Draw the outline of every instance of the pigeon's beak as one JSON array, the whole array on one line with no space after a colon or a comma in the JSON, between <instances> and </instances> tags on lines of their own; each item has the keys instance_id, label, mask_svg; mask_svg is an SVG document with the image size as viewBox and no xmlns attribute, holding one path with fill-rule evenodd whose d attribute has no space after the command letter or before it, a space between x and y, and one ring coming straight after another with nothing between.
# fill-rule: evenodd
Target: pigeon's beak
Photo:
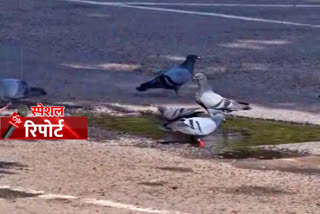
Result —
<instances>
[{"instance_id":1,"label":"pigeon's beak","mask_svg":"<svg viewBox=\"0 0 320 214\"><path fill-rule=\"evenodd\" d=\"M201 59L198 55L197 60L199 60L200 62Z\"/></svg>"}]
</instances>

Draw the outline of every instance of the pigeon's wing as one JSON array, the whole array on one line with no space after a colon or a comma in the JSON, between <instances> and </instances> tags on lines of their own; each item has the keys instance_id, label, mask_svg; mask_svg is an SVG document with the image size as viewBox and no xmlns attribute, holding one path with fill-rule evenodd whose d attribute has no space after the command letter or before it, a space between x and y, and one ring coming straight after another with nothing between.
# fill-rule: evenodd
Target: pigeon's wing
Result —
<instances>
[{"instance_id":1,"label":"pigeon's wing","mask_svg":"<svg viewBox=\"0 0 320 214\"><path fill-rule=\"evenodd\" d=\"M200 98L197 96L195 96L195 100L197 104L198 104L206 110L207 110L207 108L204 103L202 103Z\"/></svg>"},{"instance_id":2,"label":"pigeon's wing","mask_svg":"<svg viewBox=\"0 0 320 214\"><path fill-rule=\"evenodd\" d=\"M136 90L141 91L145 91L149 89L161 88L168 89L175 89L176 85L176 83L174 82L169 78L163 74L151 80L141 84L140 86L136 88Z\"/></svg>"},{"instance_id":3,"label":"pigeon's wing","mask_svg":"<svg viewBox=\"0 0 320 214\"><path fill-rule=\"evenodd\" d=\"M248 103L240 102L237 101L224 98L219 104L217 108L218 109L231 112L232 111L245 110L249 110L251 109Z\"/></svg>"},{"instance_id":4,"label":"pigeon's wing","mask_svg":"<svg viewBox=\"0 0 320 214\"><path fill-rule=\"evenodd\" d=\"M211 91L206 91L202 93L197 96L196 95L196 100L199 105L204 106L207 108L216 108L220 105L224 98L218 94L217 94L210 90Z\"/></svg>"},{"instance_id":5,"label":"pigeon's wing","mask_svg":"<svg viewBox=\"0 0 320 214\"><path fill-rule=\"evenodd\" d=\"M189 118L184 121L184 123L194 130L195 130L197 136L198 135L207 135L213 132L216 128L217 127L215 123L211 118L197 117L192 117L194 118Z\"/></svg>"},{"instance_id":6,"label":"pigeon's wing","mask_svg":"<svg viewBox=\"0 0 320 214\"><path fill-rule=\"evenodd\" d=\"M199 108L182 108L182 110L179 110L179 114L176 114L176 119L183 118L189 118L199 116L197 115L206 113L203 109Z\"/></svg>"},{"instance_id":7,"label":"pigeon's wing","mask_svg":"<svg viewBox=\"0 0 320 214\"><path fill-rule=\"evenodd\" d=\"M192 73L187 70L189 69L179 67L175 67L167 71L164 75L164 76L168 78L169 81L171 81L177 85L181 85L180 86L192 80Z\"/></svg>"},{"instance_id":8,"label":"pigeon's wing","mask_svg":"<svg viewBox=\"0 0 320 214\"><path fill-rule=\"evenodd\" d=\"M27 96L28 92L28 86L26 82L21 80L13 79L0 79L0 87L1 95L3 98L12 99L18 99Z\"/></svg>"},{"instance_id":9,"label":"pigeon's wing","mask_svg":"<svg viewBox=\"0 0 320 214\"><path fill-rule=\"evenodd\" d=\"M213 132L216 128L217 127L215 123L211 118L193 117L191 118L183 119L176 121L173 122L167 125L168 128L172 130L172 131L179 132L189 135L200 136L204 136L209 134Z\"/></svg>"},{"instance_id":10,"label":"pigeon's wing","mask_svg":"<svg viewBox=\"0 0 320 214\"><path fill-rule=\"evenodd\" d=\"M200 105L206 109L214 109L229 112L241 110L249 110L251 109L248 103L240 102L233 100L228 99L223 97L216 93L211 90L207 90L207 91L197 93L195 97L196 102Z\"/></svg>"},{"instance_id":11,"label":"pigeon's wing","mask_svg":"<svg viewBox=\"0 0 320 214\"><path fill-rule=\"evenodd\" d=\"M188 70L184 68L177 67L169 70L163 74L149 81L142 84L138 87L137 86L136 90L141 91L145 91L149 89L156 88L173 89L176 91L184 84L187 82L192 80L192 75Z\"/></svg>"},{"instance_id":12,"label":"pigeon's wing","mask_svg":"<svg viewBox=\"0 0 320 214\"><path fill-rule=\"evenodd\" d=\"M182 118L186 118L193 117L197 116L198 114L205 113L202 109L198 108L177 108L173 107L167 108L163 107L159 107L158 109L162 116L166 121L171 121L178 120Z\"/></svg>"}]
</instances>

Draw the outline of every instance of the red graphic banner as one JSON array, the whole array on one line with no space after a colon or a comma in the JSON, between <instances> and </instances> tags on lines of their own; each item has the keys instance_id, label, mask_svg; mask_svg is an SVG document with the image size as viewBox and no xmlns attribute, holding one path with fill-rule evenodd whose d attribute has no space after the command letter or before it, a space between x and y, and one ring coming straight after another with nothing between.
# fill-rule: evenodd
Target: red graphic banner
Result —
<instances>
[{"instance_id":1,"label":"red graphic banner","mask_svg":"<svg viewBox=\"0 0 320 214\"><path fill-rule=\"evenodd\" d=\"M87 117L25 117L24 125L14 131L10 137L10 140L82 140L88 140L88 122ZM10 117L0 117L1 123L1 136L3 135L9 126ZM1 137L2 140L4 139Z\"/></svg>"}]
</instances>

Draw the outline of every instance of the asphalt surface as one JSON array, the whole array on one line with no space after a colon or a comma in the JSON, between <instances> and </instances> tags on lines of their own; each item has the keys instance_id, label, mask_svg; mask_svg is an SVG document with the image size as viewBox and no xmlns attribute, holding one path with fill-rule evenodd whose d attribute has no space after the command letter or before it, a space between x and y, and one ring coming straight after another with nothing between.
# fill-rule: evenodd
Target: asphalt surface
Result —
<instances>
[{"instance_id":1,"label":"asphalt surface","mask_svg":"<svg viewBox=\"0 0 320 214\"><path fill-rule=\"evenodd\" d=\"M48 90L49 96L45 99L51 101L89 101L140 105L145 104L185 103L194 104L193 97L194 85L187 85L183 91L184 97L177 101L174 93L157 89L146 93L137 93L134 88L141 83L153 77L152 72L161 68L168 68L179 63L182 57L190 53L199 54L203 59L196 67L196 71L205 72L209 77L214 90L225 96L246 101L269 108L277 108L319 113L319 63L319 27L311 27L319 25L319 7L294 8L294 7L198 6L142 5L144 8L138 8L59 1L44 1L39 2L33 1L0 2L1 18L1 38L0 60L1 70L0 77L10 77L27 79L32 85L42 86ZM144 7L165 8L232 15L244 17L308 24L313 26L297 26L289 24L270 23L202 15L150 10ZM259 1L255 4L317 4L316 1ZM222 1L218 3L235 3L235 1ZM237 4L249 3L244 0ZM193 2L189 0L180 2Z\"/></svg>"}]
</instances>

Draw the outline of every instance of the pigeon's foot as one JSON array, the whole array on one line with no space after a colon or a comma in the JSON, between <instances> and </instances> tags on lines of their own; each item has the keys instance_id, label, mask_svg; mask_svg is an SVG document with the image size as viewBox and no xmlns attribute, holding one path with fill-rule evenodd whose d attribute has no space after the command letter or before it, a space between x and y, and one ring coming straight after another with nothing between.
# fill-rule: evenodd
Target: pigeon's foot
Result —
<instances>
[{"instance_id":1,"label":"pigeon's foot","mask_svg":"<svg viewBox=\"0 0 320 214\"><path fill-rule=\"evenodd\" d=\"M183 98L184 96L180 93L178 92L180 91L175 91L176 96L179 98Z\"/></svg>"},{"instance_id":2,"label":"pigeon's foot","mask_svg":"<svg viewBox=\"0 0 320 214\"><path fill-rule=\"evenodd\" d=\"M175 92L177 96L177 97L182 98L183 97L179 92L178 90L175 90Z\"/></svg>"},{"instance_id":3,"label":"pigeon's foot","mask_svg":"<svg viewBox=\"0 0 320 214\"><path fill-rule=\"evenodd\" d=\"M205 144L203 140L199 139L197 140L199 143L199 145L202 149L205 145Z\"/></svg>"},{"instance_id":4,"label":"pigeon's foot","mask_svg":"<svg viewBox=\"0 0 320 214\"><path fill-rule=\"evenodd\" d=\"M0 107L0 111L8 110L9 106L10 107L12 103L10 101L7 105L1 108Z\"/></svg>"}]
</instances>

